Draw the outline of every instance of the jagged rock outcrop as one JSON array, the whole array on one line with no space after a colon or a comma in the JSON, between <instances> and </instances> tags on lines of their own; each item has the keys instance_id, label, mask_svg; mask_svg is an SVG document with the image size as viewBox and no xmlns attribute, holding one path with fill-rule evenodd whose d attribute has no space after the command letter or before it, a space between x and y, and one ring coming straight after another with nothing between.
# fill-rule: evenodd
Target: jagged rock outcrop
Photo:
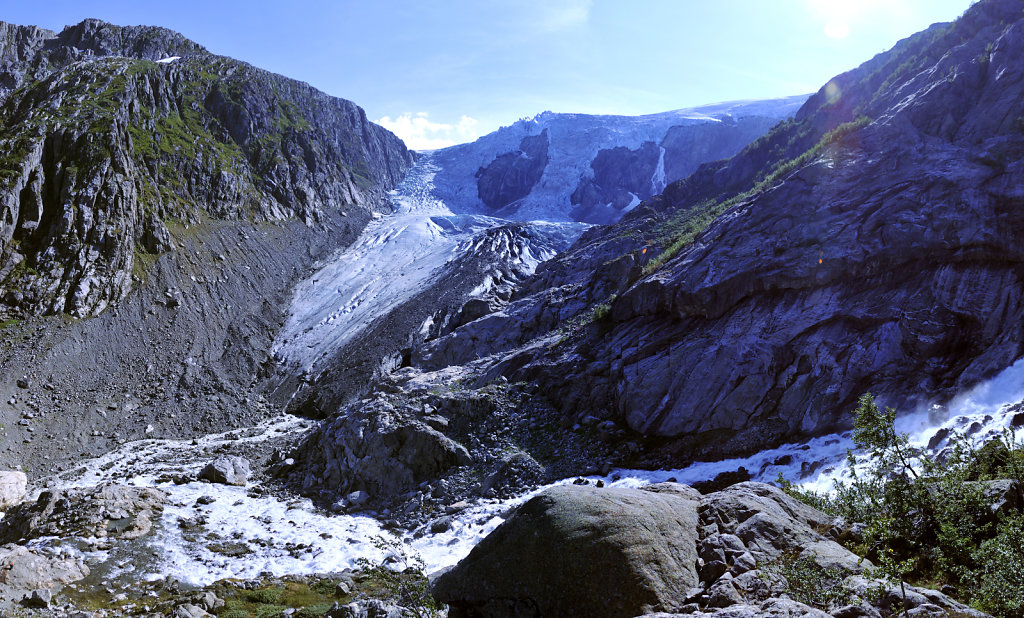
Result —
<instances>
[{"instance_id":1,"label":"jagged rock outcrop","mask_svg":"<svg viewBox=\"0 0 1024 618\"><path fill-rule=\"evenodd\" d=\"M173 248L169 226L193 226L208 218L261 221L297 218L311 224L346 206L367 209L373 197L397 183L412 158L395 136L368 121L356 104L322 94L313 88L226 58L214 56L179 35L160 28L123 28L90 20L57 34L6 25L0 33L5 38L4 81L11 86L0 109L0 144L6 153L0 164L0 275L4 303L26 313L70 313L78 317L91 316L124 297L132 286L132 277L145 269L147 256ZM153 62L167 55L182 57L170 62Z\"/></svg>"},{"instance_id":2,"label":"jagged rock outcrop","mask_svg":"<svg viewBox=\"0 0 1024 618\"><path fill-rule=\"evenodd\" d=\"M499 211L528 195L542 175L547 164L549 143L547 130L543 130L539 135L524 137L517 151L503 154L497 157L486 167L480 168L476 174L478 191L481 200L486 206L494 211Z\"/></svg>"},{"instance_id":3,"label":"jagged rock outcrop","mask_svg":"<svg viewBox=\"0 0 1024 618\"><path fill-rule=\"evenodd\" d=\"M35 502L27 502L9 510L0 522L0 543L20 543L40 537L107 537L119 539L134 539L149 533L154 522L162 512L167 496L163 491L151 488L138 488L109 484L90 488L43 491Z\"/></svg>"},{"instance_id":4,"label":"jagged rock outcrop","mask_svg":"<svg viewBox=\"0 0 1024 618\"><path fill-rule=\"evenodd\" d=\"M614 213L627 212L644 200L659 192L663 188L664 178L658 183L658 167L660 162L662 174L665 166L660 146L649 140L636 149L621 147L600 150L591 163L593 177L584 177L571 196L571 201L575 207L571 214L576 218L588 221L599 219L592 211L601 206L609 208L612 212L600 219L615 220Z\"/></svg>"},{"instance_id":5,"label":"jagged rock outcrop","mask_svg":"<svg viewBox=\"0 0 1024 618\"><path fill-rule=\"evenodd\" d=\"M434 194L457 212L487 212L518 220L579 221L591 223L610 223L618 220L641 200L663 191L666 184L688 175L703 163L729 157L770 129L779 120L791 116L806 97L802 96L776 100L735 102L637 117L544 113L517 122L472 142L433 152L441 168L435 180Z\"/></svg>"},{"instance_id":6,"label":"jagged rock outcrop","mask_svg":"<svg viewBox=\"0 0 1024 618\"><path fill-rule=\"evenodd\" d=\"M271 472L284 478L293 488L335 509L390 511L406 523L426 524L444 514L448 506L479 498L511 498L538 485L574 474L594 472L607 459L606 446L592 436L559 430L560 412L536 400L520 387L500 380L477 389L461 385L479 378L468 372L428 374L407 367L381 379L374 395L340 408L334 417L319 423L283 460L275 463Z\"/></svg>"},{"instance_id":7,"label":"jagged rock outcrop","mask_svg":"<svg viewBox=\"0 0 1024 618\"><path fill-rule=\"evenodd\" d=\"M856 397L869 390L902 410L949 396L1005 368L1021 355L1024 284L1020 279L1022 219L1019 215L1024 183L1024 74L1014 59L1024 52L1024 22L1016 2L979 1L955 24L934 26L824 86L796 115L728 161L707 165L634 210L616 226L594 229L522 287L510 305L429 346L420 354L437 366L464 361L466 340L485 341L478 354L502 352L504 359L488 375L541 381L551 398L573 415L608 409L638 434L679 438L690 455L748 452L776 443L849 426ZM532 340L545 342L508 353Z\"/></svg>"},{"instance_id":8,"label":"jagged rock outcrop","mask_svg":"<svg viewBox=\"0 0 1024 618\"><path fill-rule=\"evenodd\" d=\"M562 486L547 490L518 508L506 521L472 550L467 558L435 580L434 595L450 606L450 616L546 616L550 615L665 616L662 612L706 616L877 616L887 615L894 600L903 601L900 587L864 576L864 568L872 566L833 540L845 532L842 524L767 484L742 483L705 496L684 485L666 483L638 489ZM939 592L906 585L907 609L971 616L984 616ZM808 589L785 579L793 561L801 561L820 575L817 584L831 589ZM868 587L882 591L877 597L866 594ZM796 594L816 608L792 599Z\"/></svg>"}]
</instances>

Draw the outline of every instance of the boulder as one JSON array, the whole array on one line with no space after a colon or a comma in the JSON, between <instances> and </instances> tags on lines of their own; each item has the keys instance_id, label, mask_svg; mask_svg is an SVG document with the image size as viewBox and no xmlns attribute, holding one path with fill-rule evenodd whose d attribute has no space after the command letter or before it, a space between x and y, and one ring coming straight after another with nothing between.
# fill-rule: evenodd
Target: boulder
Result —
<instances>
[{"instance_id":1,"label":"boulder","mask_svg":"<svg viewBox=\"0 0 1024 618\"><path fill-rule=\"evenodd\" d=\"M348 505L361 505L371 499L386 499L409 491L423 482L436 480L451 468L470 464L473 460L467 449L406 410L398 409L383 397L372 401L351 406L341 415L325 423L309 434L293 455L298 464L290 476L308 494L325 492L346 499Z\"/></svg>"},{"instance_id":2,"label":"boulder","mask_svg":"<svg viewBox=\"0 0 1024 618\"><path fill-rule=\"evenodd\" d=\"M355 601L345 605L336 602L326 614L326 618L402 618L408 614L401 607L375 599Z\"/></svg>"},{"instance_id":3,"label":"boulder","mask_svg":"<svg viewBox=\"0 0 1024 618\"><path fill-rule=\"evenodd\" d=\"M678 609L697 582L696 561L698 493L686 486L667 483L640 489L607 488L567 485L549 489L521 506L459 564L435 580L435 597L450 605L451 617L482 614L495 617L526 615L631 617L649 611Z\"/></svg>"},{"instance_id":4,"label":"boulder","mask_svg":"<svg viewBox=\"0 0 1024 618\"><path fill-rule=\"evenodd\" d=\"M229 455L217 459L207 464L199 474L199 479L221 484L240 486L245 486L251 474L250 464L248 460L242 457Z\"/></svg>"},{"instance_id":5,"label":"boulder","mask_svg":"<svg viewBox=\"0 0 1024 618\"><path fill-rule=\"evenodd\" d=\"M1012 479L1001 479L982 482L984 494L991 507L992 515L1010 515L1024 511L1024 489L1019 481Z\"/></svg>"},{"instance_id":6,"label":"boulder","mask_svg":"<svg viewBox=\"0 0 1024 618\"><path fill-rule=\"evenodd\" d=\"M66 584L81 580L89 575L89 569L80 558L51 557L25 547L9 544L0 547L0 599L11 599L29 595L32 591L42 589L54 589Z\"/></svg>"},{"instance_id":7,"label":"boulder","mask_svg":"<svg viewBox=\"0 0 1024 618\"><path fill-rule=\"evenodd\" d=\"M544 468L532 456L525 452L519 451L502 459L496 470L485 479L481 486L482 492L492 491L499 497L511 497L522 493L526 488L537 485L544 477Z\"/></svg>"},{"instance_id":8,"label":"boulder","mask_svg":"<svg viewBox=\"0 0 1024 618\"><path fill-rule=\"evenodd\" d=\"M764 483L744 482L704 496L700 505L701 523L718 530L721 537L739 539L757 561L771 560L785 553L799 553L812 546L817 549L817 557L831 565L836 562L850 563L847 556L855 563L859 558L837 543L824 537L817 530L826 530L834 523L832 518L788 495L779 488ZM863 565L870 566L865 560Z\"/></svg>"},{"instance_id":9,"label":"boulder","mask_svg":"<svg viewBox=\"0 0 1024 618\"><path fill-rule=\"evenodd\" d=\"M21 502L24 498L26 494L27 478L23 472L17 471L0 471L0 511L5 511L9 508Z\"/></svg>"}]
</instances>

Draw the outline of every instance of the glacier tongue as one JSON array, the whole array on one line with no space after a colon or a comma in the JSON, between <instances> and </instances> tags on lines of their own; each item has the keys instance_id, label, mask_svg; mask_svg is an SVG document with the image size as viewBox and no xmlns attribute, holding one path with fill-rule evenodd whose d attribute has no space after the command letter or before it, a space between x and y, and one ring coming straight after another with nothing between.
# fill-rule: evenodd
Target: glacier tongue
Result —
<instances>
[{"instance_id":1,"label":"glacier tongue","mask_svg":"<svg viewBox=\"0 0 1024 618\"><path fill-rule=\"evenodd\" d=\"M480 232L504 224L503 220L476 214L455 215L444 203L433 196L433 180L439 169L428 153L409 171L406 178L391 195L392 213L370 223L356 241L296 288L288 319L278 335L272 350L274 357L290 372L316 376L321 369L320 363L331 352L348 343L374 321L424 289L428 281L447 263L474 246L474 240ZM580 226L570 226L577 235L581 230ZM535 269L537 263L534 259L529 265Z\"/></svg>"}]
</instances>

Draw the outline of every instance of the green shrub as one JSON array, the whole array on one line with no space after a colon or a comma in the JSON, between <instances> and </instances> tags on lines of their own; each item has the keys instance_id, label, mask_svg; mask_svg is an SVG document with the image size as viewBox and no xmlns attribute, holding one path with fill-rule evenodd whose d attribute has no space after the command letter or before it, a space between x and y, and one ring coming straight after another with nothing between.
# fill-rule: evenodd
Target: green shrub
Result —
<instances>
[{"instance_id":1,"label":"green shrub","mask_svg":"<svg viewBox=\"0 0 1024 618\"><path fill-rule=\"evenodd\" d=\"M834 494L829 496L801 491L780 477L782 488L799 499L826 512L866 525L862 543L852 549L876 564L867 574L903 588L903 582L953 584L964 601L998 616L1020 616L1024 597L1024 550L1020 541L1024 536L1024 516L994 518L982 481L1004 478L1020 479L1024 470L1024 450L1012 431L1005 432L1002 437L979 448L962 436L954 435L941 462L910 446L908 436L895 431L895 409L879 409L870 393L863 395L855 412L853 441L863 455L848 454L853 473L850 482L837 482Z\"/></svg>"},{"instance_id":2,"label":"green shrub","mask_svg":"<svg viewBox=\"0 0 1024 618\"><path fill-rule=\"evenodd\" d=\"M359 565L381 589L383 599L396 603L410 612L417 618L431 618L443 615L442 606L433 597L430 590L430 584L424 572L425 564L420 556L408 548L400 538L388 538L381 536L375 536L370 539L375 548L384 552L387 557L384 562L377 563L361 558L357 561Z\"/></svg>"},{"instance_id":3,"label":"green shrub","mask_svg":"<svg viewBox=\"0 0 1024 618\"><path fill-rule=\"evenodd\" d=\"M980 609L994 615L1009 616L1024 616L1024 535L1024 515L1018 515L1004 521L998 533L994 538L984 541L974 554L979 566L975 573L978 583L975 605Z\"/></svg>"},{"instance_id":4,"label":"green shrub","mask_svg":"<svg viewBox=\"0 0 1024 618\"><path fill-rule=\"evenodd\" d=\"M279 604L281 601L283 590L278 588L265 588L252 591L247 596L248 600L255 603L274 605Z\"/></svg>"},{"instance_id":5,"label":"green shrub","mask_svg":"<svg viewBox=\"0 0 1024 618\"><path fill-rule=\"evenodd\" d=\"M793 554L785 554L763 567L767 573L783 578L786 583L785 592L794 600L825 611L851 603L852 593L844 584L846 573L839 567L822 568L811 558L806 556L800 557Z\"/></svg>"}]
</instances>

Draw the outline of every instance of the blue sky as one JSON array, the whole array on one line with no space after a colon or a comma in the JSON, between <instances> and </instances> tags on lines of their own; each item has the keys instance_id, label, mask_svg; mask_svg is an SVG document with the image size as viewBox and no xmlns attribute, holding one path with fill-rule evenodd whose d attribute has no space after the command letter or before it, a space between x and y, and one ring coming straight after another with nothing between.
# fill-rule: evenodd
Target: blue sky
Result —
<instances>
[{"instance_id":1,"label":"blue sky","mask_svg":"<svg viewBox=\"0 0 1024 618\"><path fill-rule=\"evenodd\" d=\"M272 1L176 0L168 3L131 0L51 0L36 2L6 0L0 4L0 20L58 29L91 16L122 25L152 24L177 30L211 50L308 82L330 94L351 99L365 108L369 116L395 131L414 148L424 149L462 142L542 111L624 114L644 114L728 100L776 97L815 91L833 75L848 70L933 22L953 20L967 8L970 0L458 0L452 1L396 0Z\"/></svg>"}]
</instances>

